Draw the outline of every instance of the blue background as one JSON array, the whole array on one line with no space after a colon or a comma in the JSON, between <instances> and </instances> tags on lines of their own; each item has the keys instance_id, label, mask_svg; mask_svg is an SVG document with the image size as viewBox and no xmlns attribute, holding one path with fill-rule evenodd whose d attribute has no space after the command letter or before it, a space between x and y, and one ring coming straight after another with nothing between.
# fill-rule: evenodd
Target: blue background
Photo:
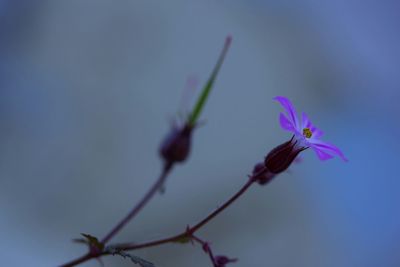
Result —
<instances>
[{"instance_id":1,"label":"blue background","mask_svg":"<svg viewBox=\"0 0 400 267\"><path fill-rule=\"evenodd\" d=\"M161 165L157 152L159 143L169 129L169 121L192 104L199 89L187 99L181 101L187 77L196 77L200 87L208 77L221 49L225 36L232 34L233 43L202 117L205 124L195 132L192 154L187 163L176 168L167 182L166 194L155 197L142 213L112 241L144 241L174 234L199 220L224 201L244 183L254 164L260 161L270 149L291 137L279 128L278 115L282 108L271 99L278 94L291 98L298 110L307 112L313 122L326 132L324 139L339 146L350 160L347 164L338 159L320 163L312 151L303 152L301 164L296 164L266 187L254 187L236 203L198 233L210 242L215 252L240 259L234 266L282 266L367 267L400 265L400 182L398 172L400 74L399 1L263 1L259 0L151 1L22 1L0 0L0 260L2 266L55 266L82 254L85 248L70 241L82 232L102 237L141 197L158 175ZM209 259L198 246L172 244L133 252L159 266L210 266ZM133 266L129 261L115 257L105 257L106 266ZM99 266L93 261L81 266Z\"/></svg>"}]
</instances>

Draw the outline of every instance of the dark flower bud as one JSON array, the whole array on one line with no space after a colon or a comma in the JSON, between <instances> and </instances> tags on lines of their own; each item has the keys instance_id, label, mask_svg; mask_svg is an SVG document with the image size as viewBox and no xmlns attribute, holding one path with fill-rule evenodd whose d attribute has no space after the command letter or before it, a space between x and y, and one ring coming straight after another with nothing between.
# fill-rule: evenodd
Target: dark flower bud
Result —
<instances>
[{"instance_id":1,"label":"dark flower bud","mask_svg":"<svg viewBox=\"0 0 400 267\"><path fill-rule=\"evenodd\" d=\"M264 162L258 162L254 167L252 175L256 182L257 182L261 185L265 185L266 184L274 178L276 174L270 172L265 166Z\"/></svg>"},{"instance_id":2,"label":"dark flower bud","mask_svg":"<svg viewBox=\"0 0 400 267\"><path fill-rule=\"evenodd\" d=\"M193 126L186 125L180 128L174 127L164 140L162 143L159 151L161 156L165 161L169 163L182 162L186 160L189 154L191 145L191 137Z\"/></svg>"},{"instance_id":3,"label":"dark flower bud","mask_svg":"<svg viewBox=\"0 0 400 267\"><path fill-rule=\"evenodd\" d=\"M218 255L214 257L215 265L217 267L224 267L229 263L235 262L238 260L236 259L231 259L223 255Z\"/></svg>"},{"instance_id":4,"label":"dark flower bud","mask_svg":"<svg viewBox=\"0 0 400 267\"><path fill-rule=\"evenodd\" d=\"M291 140L280 145L273 149L266 157L264 163L269 172L276 174L280 173L286 170L291 164L300 152L308 148L304 147L297 144L298 141L293 138Z\"/></svg>"}]
</instances>

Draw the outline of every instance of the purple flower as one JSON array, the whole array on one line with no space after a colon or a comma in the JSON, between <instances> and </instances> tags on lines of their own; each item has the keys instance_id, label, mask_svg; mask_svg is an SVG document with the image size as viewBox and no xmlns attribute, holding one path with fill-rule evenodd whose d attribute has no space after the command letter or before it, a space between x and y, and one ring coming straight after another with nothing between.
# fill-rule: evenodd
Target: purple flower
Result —
<instances>
[{"instance_id":1,"label":"purple flower","mask_svg":"<svg viewBox=\"0 0 400 267\"><path fill-rule=\"evenodd\" d=\"M297 147L308 148L312 148L316 153L320 160L325 160L333 158L334 156L338 156L344 160L344 161L348 161L340 149L335 146L319 139L323 136L323 132L312 124L307 115L303 111L302 113L301 122L298 117L295 109L290 100L282 96L278 96L273 99L280 103L286 111L286 115L280 112L280 124L283 129L292 132L294 135L294 142Z\"/></svg>"}]
</instances>

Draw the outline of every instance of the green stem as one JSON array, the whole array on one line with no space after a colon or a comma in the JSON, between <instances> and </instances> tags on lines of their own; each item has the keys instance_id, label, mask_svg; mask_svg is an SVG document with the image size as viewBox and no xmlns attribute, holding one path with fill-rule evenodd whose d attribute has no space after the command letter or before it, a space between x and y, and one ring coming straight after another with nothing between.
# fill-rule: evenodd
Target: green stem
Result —
<instances>
[{"instance_id":1,"label":"green stem","mask_svg":"<svg viewBox=\"0 0 400 267\"><path fill-rule=\"evenodd\" d=\"M194 106L193 110L190 115L188 120L188 124L194 127L196 123L204 106L212 88L219 71L221 67L228 50L232 39L231 36L226 37L226 38L224 46L219 58L212 72L210 77L204 87L200 96L197 101L196 105Z\"/></svg>"}]
</instances>

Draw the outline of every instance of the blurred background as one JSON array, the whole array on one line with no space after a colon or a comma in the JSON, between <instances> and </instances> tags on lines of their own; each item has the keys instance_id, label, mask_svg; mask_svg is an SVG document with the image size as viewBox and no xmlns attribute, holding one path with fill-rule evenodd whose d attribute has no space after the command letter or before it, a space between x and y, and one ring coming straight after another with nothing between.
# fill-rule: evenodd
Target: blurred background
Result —
<instances>
[{"instance_id":1,"label":"blurred background","mask_svg":"<svg viewBox=\"0 0 400 267\"><path fill-rule=\"evenodd\" d=\"M156 196L137 218L114 238L115 242L135 241L140 242L175 234L204 217L242 186L255 163L260 162L269 150L291 137L279 128L278 115L282 108L271 99L277 95L285 95L293 101L298 110L305 110L316 125L325 131L325 139L341 148L350 161L344 164L339 158L321 163L312 151L301 154L303 161L264 187L255 186L237 202L200 231L198 235L211 242L215 253L239 258L239 262L231 266L298 266L351 267L400 266L400 181L398 175L400 74L399 1L311 1L244 0L168 1L76 1L26 1L0 0L0 257L2 266L56 266L83 254L87 248L70 241L82 232L102 237L142 196L157 177L162 165L157 152L160 141L168 131L170 121L195 100L195 92L190 101L181 101L187 77L196 77L201 88L212 70L227 35L233 35L233 43L201 119L206 123L195 132L192 154L186 164L177 167L167 181L165 194ZM133 252L160 267L211 266L208 258L198 246L171 244ZM131 262L118 257L104 257L105 266L134 266ZM91 261L81 266L99 266L99 262Z\"/></svg>"}]
</instances>

